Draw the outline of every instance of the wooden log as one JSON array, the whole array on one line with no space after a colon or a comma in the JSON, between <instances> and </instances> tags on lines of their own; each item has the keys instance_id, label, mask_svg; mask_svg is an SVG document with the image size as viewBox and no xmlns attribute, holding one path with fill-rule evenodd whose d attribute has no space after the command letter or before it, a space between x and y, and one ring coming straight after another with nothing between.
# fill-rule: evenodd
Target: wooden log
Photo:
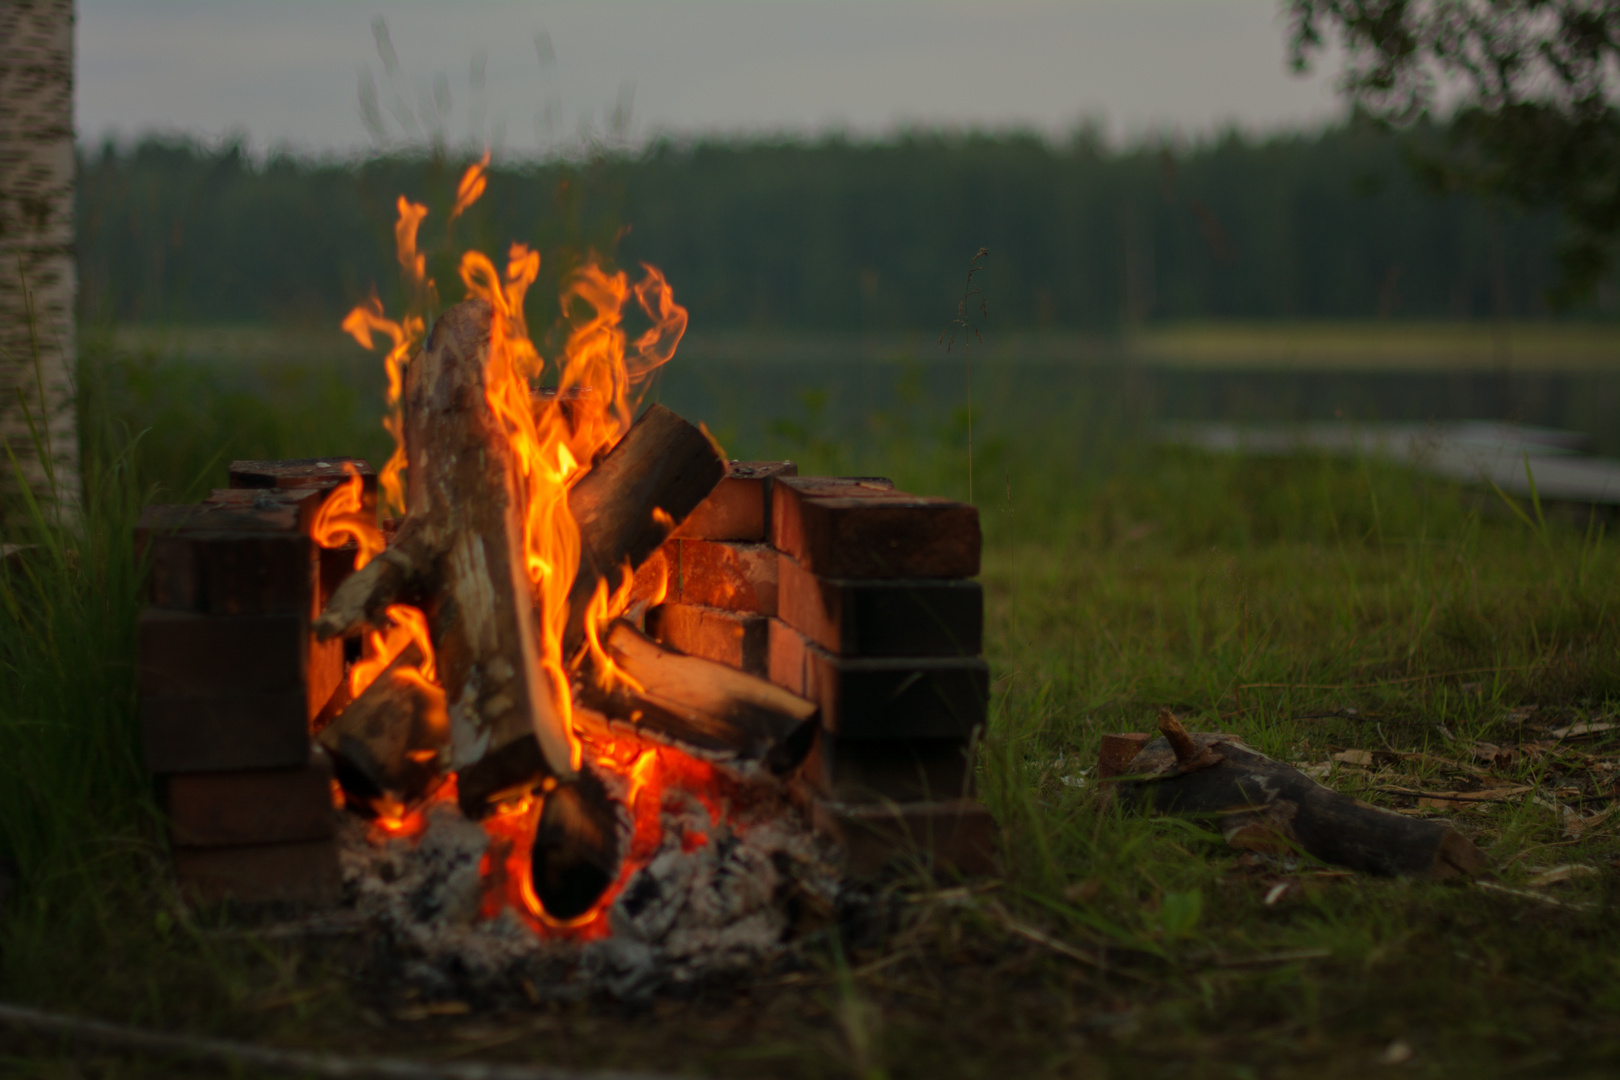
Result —
<instances>
[{"instance_id":1,"label":"wooden log","mask_svg":"<svg viewBox=\"0 0 1620 1080\"><path fill-rule=\"evenodd\" d=\"M945 579L873 580L824 578L811 573L785 555L778 564L777 613L781 619L836 656L974 656L982 651L983 589L977 582Z\"/></svg>"},{"instance_id":2,"label":"wooden log","mask_svg":"<svg viewBox=\"0 0 1620 1080\"><path fill-rule=\"evenodd\" d=\"M677 654L665 649L622 620L614 625L605 644L609 657L639 688L620 686L604 690L587 680L580 693L582 703L614 718L625 719L657 740L692 749L699 756L720 755L732 760L758 762L779 776L800 764L811 749L816 731L816 705L763 679L706 659Z\"/></svg>"},{"instance_id":3,"label":"wooden log","mask_svg":"<svg viewBox=\"0 0 1620 1080\"><path fill-rule=\"evenodd\" d=\"M410 807L428 793L443 773L449 738L449 725L443 690L424 680L415 670L421 658L414 643L316 737L331 757L336 777L351 806L384 814Z\"/></svg>"},{"instance_id":4,"label":"wooden log","mask_svg":"<svg viewBox=\"0 0 1620 1080\"><path fill-rule=\"evenodd\" d=\"M600 582L605 581L610 594L618 589L628 568L631 573L652 555L715 487L724 475L725 459L709 437L665 407L656 404L648 408L613 449L570 490L567 503L580 531L581 561L570 594L570 620L564 639L565 655L573 659L585 645L583 616Z\"/></svg>"},{"instance_id":5,"label":"wooden log","mask_svg":"<svg viewBox=\"0 0 1620 1080\"><path fill-rule=\"evenodd\" d=\"M679 537L704 540L758 542L767 541L770 525L770 503L773 478L798 475L794 462L756 462L732 461L727 464L724 477L711 494L704 499L674 534Z\"/></svg>"},{"instance_id":6,"label":"wooden log","mask_svg":"<svg viewBox=\"0 0 1620 1080\"><path fill-rule=\"evenodd\" d=\"M564 780L575 774L571 746L559 700L567 691L541 671L531 586L525 569L519 479L505 433L485 394L492 312L484 301L470 300L450 308L439 319L421 353L407 367L402 408L408 464L408 513L391 546L341 585L315 626L322 638L353 632L397 599L425 603L440 679L446 694L452 766L458 773L461 807L471 816L481 816L501 792L551 776Z\"/></svg>"},{"instance_id":7,"label":"wooden log","mask_svg":"<svg viewBox=\"0 0 1620 1080\"><path fill-rule=\"evenodd\" d=\"M1117 740L1105 749L1110 753L1100 764L1100 772L1125 769L1115 792L1128 805L1150 811L1213 821L1234 848L1285 852L1301 850L1324 861L1377 875L1434 879L1475 875L1489 868L1484 853L1446 821L1410 817L1379 808L1323 786L1296 770L1257 752L1232 735L1187 732L1168 711L1160 717L1161 737L1146 743L1136 755L1127 758L1128 744Z\"/></svg>"},{"instance_id":8,"label":"wooden log","mask_svg":"<svg viewBox=\"0 0 1620 1080\"><path fill-rule=\"evenodd\" d=\"M600 779L593 772L584 771L552 788L544 795L531 852L530 879L535 894L549 918L566 923L586 915L617 877L620 856L618 806L608 795Z\"/></svg>"}]
</instances>

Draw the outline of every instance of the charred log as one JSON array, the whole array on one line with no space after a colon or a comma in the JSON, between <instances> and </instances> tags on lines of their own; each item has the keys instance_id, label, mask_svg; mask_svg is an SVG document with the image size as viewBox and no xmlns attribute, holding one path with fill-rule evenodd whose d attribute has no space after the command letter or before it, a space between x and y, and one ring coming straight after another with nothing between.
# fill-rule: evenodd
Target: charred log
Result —
<instances>
[{"instance_id":1,"label":"charred log","mask_svg":"<svg viewBox=\"0 0 1620 1080\"><path fill-rule=\"evenodd\" d=\"M632 574L718 485L725 473L725 457L705 433L657 403L646 410L614 448L569 491L568 503L582 538L580 564L570 594L571 618L564 642L565 654L573 658L584 644L585 611L600 582L605 581L610 594L619 588L627 571Z\"/></svg>"},{"instance_id":2,"label":"charred log","mask_svg":"<svg viewBox=\"0 0 1620 1080\"><path fill-rule=\"evenodd\" d=\"M582 704L609 717L628 722L642 735L684 750L700 758L728 763L762 765L778 776L798 766L808 755L816 738L818 706L766 680L713 661L674 652L655 643L623 620L615 624L605 643L608 657L634 683L621 682L604 689L589 682L578 692Z\"/></svg>"},{"instance_id":3,"label":"charred log","mask_svg":"<svg viewBox=\"0 0 1620 1080\"><path fill-rule=\"evenodd\" d=\"M564 923L586 915L616 879L620 860L617 807L596 774L583 770L575 779L558 784L544 796L531 854L530 877L536 898L550 917Z\"/></svg>"},{"instance_id":4,"label":"charred log","mask_svg":"<svg viewBox=\"0 0 1620 1080\"><path fill-rule=\"evenodd\" d=\"M426 795L443 773L443 753L450 737L444 692L421 677L416 668L422 658L413 644L316 737L332 758L334 773L351 806L365 807L376 813L411 806Z\"/></svg>"},{"instance_id":5,"label":"charred log","mask_svg":"<svg viewBox=\"0 0 1620 1080\"><path fill-rule=\"evenodd\" d=\"M1324 861L1373 874L1436 879L1480 873L1489 866L1485 854L1447 822L1408 817L1365 803L1319 784L1297 770L1258 753L1230 734L1188 733L1168 711L1160 717L1161 737L1145 743L1136 754L1130 754L1131 740L1115 739L1106 745L1099 774L1121 776L1116 792L1127 804L1145 810L1213 821L1231 846L1242 850L1303 851Z\"/></svg>"}]
</instances>

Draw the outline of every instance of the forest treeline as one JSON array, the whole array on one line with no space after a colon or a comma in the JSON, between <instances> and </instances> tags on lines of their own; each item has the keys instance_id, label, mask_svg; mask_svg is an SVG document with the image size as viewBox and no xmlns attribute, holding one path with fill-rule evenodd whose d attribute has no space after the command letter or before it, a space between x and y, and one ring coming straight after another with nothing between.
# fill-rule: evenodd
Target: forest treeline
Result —
<instances>
[{"instance_id":1,"label":"forest treeline","mask_svg":"<svg viewBox=\"0 0 1620 1080\"><path fill-rule=\"evenodd\" d=\"M500 260L513 240L539 247L547 270L535 294L542 308L559 275L594 248L630 269L643 260L663 268L698 327L853 332L939 326L954 315L971 257L982 246L991 252L980 280L997 327L1106 329L1128 323L1197 319L1483 318L1540 316L1557 275L1558 218L1433 190L1405 164L1411 139L1352 122L1312 132L1254 137L1233 133L1188 148L1154 144L1114 150L1085 132L1063 143L1022 134L911 135L877 143L848 140L666 143L577 162L492 167L488 193L447 235L444 221L464 162L419 155L346 163L277 156L257 163L239 147L156 140L86 152L80 165L78 259L85 318L125 321L331 320L374 289L391 301L398 287L391 235L395 200L401 192L433 208L422 234L447 300L461 295L449 252L475 242Z\"/></svg>"}]
</instances>

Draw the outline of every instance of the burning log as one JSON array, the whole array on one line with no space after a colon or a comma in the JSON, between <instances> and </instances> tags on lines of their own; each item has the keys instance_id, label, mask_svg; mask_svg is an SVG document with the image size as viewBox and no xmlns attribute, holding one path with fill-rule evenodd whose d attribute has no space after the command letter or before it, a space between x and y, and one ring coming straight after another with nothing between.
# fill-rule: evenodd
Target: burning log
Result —
<instances>
[{"instance_id":1,"label":"burning log","mask_svg":"<svg viewBox=\"0 0 1620 1080\"><path fill-rule=\"evenodd\" d=\"M405 598L425 601L447 705L452 765L458 772L461 804L469 816L481 816L500 793L547 776L569 781L578 773L560 696L567 691L541 668L531 589L524 562L524 528L516 462L501 423L489 403L486 383L492 314L489 304L474 299L452 307L440 318L422 352L407 368L403 406L404 439L409 467L408 512L391 546L342 584L314 626L323 640L378 620L386 605Z\"/></svg>"},{"instance_id":2,"label":"burning log","mask_svg":"<svg viewBox=\"0 0 1620 1080\"><path fill-rule=\"evenodd\" d=\"M1373 874L1437 879L1479 873L1489 866L1484 854L1447 822L1406 817L1362 802L1316 783L1306 776L1245 746L1235 736L1187 732L1168 710L1159 716L1160 738L1148 742L1116 736L1105 740L1098 773L1105 778L1122 776L1116 792L1127 804L1163 813L1215 820L1230 846L1245 850L1302 850L1324 861Z\"/></svg>"},{"instance_id":3,"label":"burning log","mask_svg":"<svg viewBox=\"0 0 1620 1080\"><path fill-rule=\"evenodd\" d=\"M449 740L449 728L444 692L419 675L420 651L412 644L316 737L332 758L335 775L352 805L358 804L384 814L408 807L427 794L442 772L442 752Z\"/></svg>"},{"instance_id":4,"label":"burning log","mask_svg":"<svg viewBox=\"0 0 1620 1080\"><path fill-rule=\"evenodd\" d=\"M625 717L643 734L709 760L761 764L779 776L798 766L809 753L815 741L817 710L816 705L766 680L712 661L666 650L622 620L615 624L605 644L608 656L629 681L606 689L590 684L581 689L581 703L607 715Z\"/></svg>"},{"instance_id":5,"label":"burning log","mask_svg":"<svg viewBox=\"0 0 1620 1080\"><path fill-rule=\"evenodd\" d=\"M565 656L575 657L584 644L584 617L602 581L611 595L619 589L627 575L643 564L721 481L727 467L724 455L706 434L657 403L646 410L614 448L570 490L567 503L580 532L581 559L569 598L570 619L564 641Z\"/></svg>"}]
</instances>

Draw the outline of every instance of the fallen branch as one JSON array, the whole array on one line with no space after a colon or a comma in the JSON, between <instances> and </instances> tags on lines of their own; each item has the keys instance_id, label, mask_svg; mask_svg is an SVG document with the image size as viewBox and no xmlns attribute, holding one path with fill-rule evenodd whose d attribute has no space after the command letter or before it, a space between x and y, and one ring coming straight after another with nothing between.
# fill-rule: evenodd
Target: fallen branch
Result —
<instances>
[{"instance_id":1,"label":"fallen branch","mask_svg":"<svg viewBox=\"0 0 1620 1080\"><path fill-rule=\"evenodd\" d=\"M1128 806L1213 822L1231 847L1243 850L1287 852L1301 850L1323 861L1375 874L1437 879L1478 874L1489 866L1485 855L1466 837L1444 821L1409 817L1373 806L1319 784L1301 772L1250 749L1232 735L1187 732L1170 712L1160 713L1160 738L1141 746L1140 737L1109 737L1099 760L1099 776L1104 779L1118 777L1118 793Z\"/></svg>"},{"instance_id":2,"label":"fallen branch","mask_svg":"<svg viewBox=\"0 0 1620 1080\"><path fill-rule=\"evenodd\" d=\"M425 1064L394 1058L361 1058L274 1048L215 1038L157 1032L0 1003L0 1024L18 1031L71 1038L77 1043L90 1043L122 1051L151 1053L302 1076L350 1080L373 1077L382 1080L674 1080L665 1074L618 1071L588 1071L542 1066L471 1063Z\"/></svg>"}]
</instances>

